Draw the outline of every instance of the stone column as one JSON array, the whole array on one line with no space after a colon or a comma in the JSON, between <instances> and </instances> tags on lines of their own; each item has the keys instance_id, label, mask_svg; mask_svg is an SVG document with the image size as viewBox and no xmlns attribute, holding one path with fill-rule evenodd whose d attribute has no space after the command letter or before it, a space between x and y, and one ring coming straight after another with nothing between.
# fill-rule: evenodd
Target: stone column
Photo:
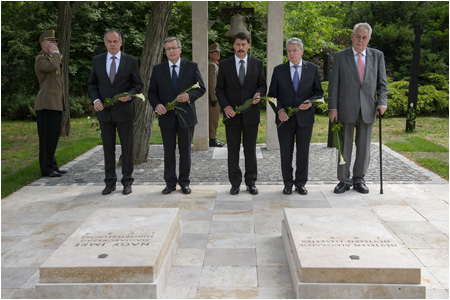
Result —
<instances>
[{"instance_id":1,"label":"stone column","mask_svg":"<svg viewBox=\"0 0 450 300\"><path fill-rule=\"evenodd\" d=\"M195 102L198 121L198 123L195 127L194 136L194 150L209 150L209 137L208 126L209 122L208 91L207 86L208 88L208 1L192 1L192 43L193 61L197 63L207 90L205 94Z\"/></svg>"},{"instance_id":2,"label":"stone column","mask_svg":"<svg viewBox=\"0 0 450 300\"><path fill-rule=\"evenodd\" d=\"M267 78L267 88L269 89L271 79L274 67L282 63L283 63L283 37L284 5L284 1L268 1L268 8L267 45L267 70L266 74ZM275 114L268 104L267 107L266 145L268 150L275 150L279 149L279 146L275 121Z\"/></svg>"}]
</instances>

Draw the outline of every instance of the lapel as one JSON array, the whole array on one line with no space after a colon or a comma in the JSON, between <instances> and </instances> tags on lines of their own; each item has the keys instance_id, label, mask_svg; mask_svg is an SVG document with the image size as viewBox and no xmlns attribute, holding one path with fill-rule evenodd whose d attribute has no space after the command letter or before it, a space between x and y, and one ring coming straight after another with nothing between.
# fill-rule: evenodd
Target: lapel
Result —
<instances>
[{"instance_id":1,"label":"lapel","mask_svg":"<svg viewBox=\"0 0 450 300\"><path fill-rule=\"evenodd\" d=\"M126 67L127 61L128 63L128 58L126 54L122 51L121 54L121 59L116 76L115 76L113 84L117 79L119 77L120 77L123 72L123 71Z\"/></svg>"},{"instance_id":2,"label":"lapel","mask_svg":"<svg viewBox=\"0 0 450 300\"><path fill-rule=\"evenodd\" d=\"M179 86L180 88L180 83L181 83L186 73L187 62L183 59L181 59L180 64L180 69L177 81L176 91L178 91Z\"/></svg>"},{"instance_id":3,"label":"lapel","mask_svg":"<svg viewBox=\"0 0 450 300\"><path fill-rule=\"evenodd\" d=\"M282 79L281 77L280 79L285 82L289 82L287 85L289 86L289 90L290 90L292 94L294 94L296 93L294 88L293 81L291 75L290 66L290 62L288 61L282 65L281 75Z\"/></svg>"},{"instance_id":4,"label":"lapel","mask_svg":"<svg viewBox=\"0 0 450 300\"><path fill-rule=\"evenodd\" d=\"M163 78L165 78L163 82L165 82L169 84L172 90L173 88L171 74L169 68L169 60L166 61L161 64L161 66L162 70L161 70Z\"/></svg>"},{"instance_id":5,"label":"lapel","mask_svg":"<svg viewBox=\"0 0 450 300\"><path fill-rule=\"evenodd\" d=\"M100 66L100 74L97 76L109 79L107 80L110 86L111 86L111 81L110 83L109 77L108 75L106 65L107 67L107 53L103 53L99 60Z\"/></svg>"},{"instance_id":6,"label":"lapel","mask_svg":"<svg viewBox=\"0 0 450 300\"><path fill-rule=\"evenodd\" d=\"M361 84L357 70L357 66L355 62L355 58L354 57L352 47L348 48L345 54L347 62L351 72L352 73L355 80L360 84Z\"/></svg>"},{"instance_id":7,"label":"lapel","mask_svg":"<svg viewBox=\"0 0 450 300\"><path fill-rule=\"evenodd\" d=\"M370 48L366 48L366 59L365 70L365 74L363 84L367 81L366 80L371 73L372 69L372 67L374 64L374 57L373 53Z\"/></svg>"},{"instance_id":8,"label":"lapel","mask_svg":"<svg viewBox=\"0 0 450 300\"><path fill-rule=\"evenodd\" d=\"M252 69L254 66L254 62L252 58L247 54L248 55L247 64L247 71L245 75L244 80L243 87L247 82L249 77L252 72L253 74Z\"/></svg>"},{"instance_id":9,"label":"lapel","mask_svg":"<svg viewBox=\"0 0 450 300\"><path fill-rule=\"evenodd\" d=\"M297 91L297 94L299 94L301 90L302 85L306 79L309 75L309 63L302 59L302 72L299 84L299 87Z\"/></svg>"},{"instance_id":10,"label":"lapel","mask_svg":"<svg viewBox=\"0 0 450 300\"><path fill-rule=\"evenodd\" d=\"M229 66L231 74L231 75L234 79L237 85L237 86L242 87L240 83L240 81L238 75L238 71L236 68L235 59L235 55L234 55L228 59ZM245 80L244 78L244 82L245 84Z\"/></svg>"}]
</instances>

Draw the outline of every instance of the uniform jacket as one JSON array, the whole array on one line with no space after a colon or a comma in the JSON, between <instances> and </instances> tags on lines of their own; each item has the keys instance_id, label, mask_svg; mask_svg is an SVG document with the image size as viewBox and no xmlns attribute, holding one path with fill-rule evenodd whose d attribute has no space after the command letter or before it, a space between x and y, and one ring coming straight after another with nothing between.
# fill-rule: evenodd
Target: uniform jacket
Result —
<instances>
[{"instance_id":1,"label":"uniform jacket","mask_svg":"<svg viewBox=\"0 0 450 300\"><path fill-rule=\"evenodd\" d=\"M387 105L387 99L388 87L387 83L384 56L383 52L370 48L366 48L366 63L364 80L361 84L352 48L348 48L338 52L334 55L332 71L330 75L328 94L328 109L337 109L339 121L346 123L351 123L355 122L361 109L362 118L365 124L373 124L376 119L376 105Z\"/></svg>"},{"instance_id":2,"label":"uniform jacket","mask_svg":"<svg viewBox=\"0 0 450 300\"><path fill-rule=\"evenodd\" d=\"M320 79L318 72L317 66L314 64L303 60L301 76L297 92L295 91L290 71L290 65L289 61L275 67L273 73L269 90L268 96L277 98L278 110L288 107L294 108L299 106L306 100L311 100L323 98L323 90L321 86ZM301 127L311 126L314 122L314 104L310 109L299 111L296 114L298 125ZM278 117L275 118L278 125L281 122Z\"/></svg>"},{"instance_id":3,"label":"uniform jacket","mask_svg":"<svg viewBox=\"0 0 450 300\"><path fill-rule=\"evenodd\" d=\"M248 56L248 62L247 70L243 85L240 83L237 72L235 62L235 56L233 56L220 62L220 66L216 89L216 94L222 109L230 105L233 107L241 105L248 99L252 98L255 93L260 93L261 97L266 95L267 87L264 71L263 63L261 60ZM252 106L250 110L243 114L239 114L234 117L227 120L227 124L234 125L239 124L242 119L243 124L258 124L260 121L260 106L259 103Z\"/></svg>"},{"instance_id":4,"label":"uniform jacket","mask_svg":"<svg viewBox=\"0 0 450 300\"><path fill-rule=\"evenodd\" d=\"M197 118L196 114L195 101L203 95L206 90L197 63L181 59L179 72L176 89L173 86L168 61L163 62L154 66L152 72L148 94L148 98L154 110L158 104L166 105L167 103L172 101L183 92L198 82L200 87L191 90L187 92L189 96L189 103L179 103L178 106L186 111L186 112L177 109L168 111L166 114L159 116L159 126L167 129L175 127L175 120L178 119L179 126L183 128L188 127L194 127L197 123Z\"/></svg>"},{"instance_id":5,"label":"uniform jacket","mask_svg":"<svg viewBox=\"0 0 450 300\"><path fill-rule=\"evenodd\" d=\"M36 98L34 110L44 110L42 109L50 110L63 111L65 108L63 88L63 81L61 69L61 63L62 55L59 53L55 53L51 56L43 51L42 51L36 56L35 63L35 71L38 78L40 89Z\"/></svg>"},{"instance_id":6,"label":"uniform jacket","mask_svg":"<svg viewBox=\"0 0 450 300\"><path fill-rule=\"evenodd\" d=\"M215 89L217 82L217 78L219 70L219 65L215 62L209 59L208 64L208 82L209 100L213 101L218 99L217 98L215 90Z\"/></svg>"},{"instance_id":7,"label":"uniform jacket","mask_svg":"<svg viewBox=\"0 0 450 300\"><path fill-rule=\"evenodd\" d=\"M88 83L88 91L92 102L99 98L103 103L106 98L113 98L115 95L126 92L130 94L139 94L143 86L139 70L139 63L136 58L123 52L121 54L121 59L118 70L113 83L110 82L106 68L107 53L106 52L93 57L92 66L90 77ZM99 121L105 121L126 122L133 121L134 117L134 110L133 101L123 102L119 101L113 105L105 108L97 113L97 117Z\"/></svg>"}]
</instances>

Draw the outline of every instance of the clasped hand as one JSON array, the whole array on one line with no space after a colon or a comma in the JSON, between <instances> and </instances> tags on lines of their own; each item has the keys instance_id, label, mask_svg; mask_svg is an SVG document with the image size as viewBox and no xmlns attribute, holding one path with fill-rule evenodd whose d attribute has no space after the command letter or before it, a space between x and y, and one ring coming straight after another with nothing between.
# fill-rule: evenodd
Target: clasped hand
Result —
<instances>
[{"instance_id":1,"label":"clasped hand","mask_svg":"<svg viewBox=\"0 0 450 300\"><path fill-rule=\"evenodd\" d=\"M278 117L280 121L285 122L289 120L289 117L285 110L286 109L282 109L278 111ZM311 102L306 102L308 103L303 103L298 107L300 111L301 110L307 110L312 106Z\"/></svg>"},{"instance_id":2,"label":"clasped hand","mask_svg":"<svg viewBox=\"0 0 450 300\"><path fill-rule=\"evenodd\" d=\"M224 112L227 118L231 118L235 116L237 114L231 106L228 106L224 108ZM261 98L260 93L255 93L253 97L255 99L252 102L252 104L256 104L260 102L261 101L260 96Z\"/></svg>"}]
</instances>

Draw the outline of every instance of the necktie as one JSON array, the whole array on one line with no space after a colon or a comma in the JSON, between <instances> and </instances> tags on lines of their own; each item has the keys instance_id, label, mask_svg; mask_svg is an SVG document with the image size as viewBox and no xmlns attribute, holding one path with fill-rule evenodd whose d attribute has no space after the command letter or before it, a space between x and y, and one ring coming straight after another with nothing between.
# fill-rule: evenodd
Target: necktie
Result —
<instances>
[{"instance_id":1,"label":"necktie","mask_svg":"<svg viewBox=\"0 0 450 300\"><path fill-rule=\"evenodd\" d=\"M113 83L116 73L116 63L115 61L116 57L114 56L111 57L112 60L110 68L110 75L109 75L111 83Z\"/></svg>"},{"instance_id":2,"label":"necktie","mask_svg":"<svg viewBox=\"0 0 450 300\"><path fill-rule=\"evenodd\" d=\"M299 84L299 77L298 70L299 66L297 65L292 66L295 68L294 74L293 77L293 83L295 92L297 92Z\"/></svg>"},{"instance_id":3,"label":"necktie","mask_svg":"<svg viewBox=\"0 0 450 300\"><path fill-rule=\"evenodd\" d=\"M358 71L361 84L362 82L363 84L364 78L365 68L364 61L362 59L362 53L357 53L358 57Z\"/></svg>"},{"instance_id":4,"label":"necktie","mask_svg":"<svg viewBox=\"0 0 450 300\"><path fill-rule=\"evenodd\" d=\"M244 65L245 61L244 60L240 60L240 65L241 63L239 70L239 78L241 85L243 85L245 77L245 70Z\"/></svg>"},{"instance_id":5,"label":"necktie","mask_svg":"<svg viewBox=\"0 0 450 300\"><path fill-rule=\"evenodd\" d=\"M172 65L172 80L174 88L176 88L177 82L177 76L176 69L174 69L178 66L176 65Z\"/></svg>"}]
</instances>

